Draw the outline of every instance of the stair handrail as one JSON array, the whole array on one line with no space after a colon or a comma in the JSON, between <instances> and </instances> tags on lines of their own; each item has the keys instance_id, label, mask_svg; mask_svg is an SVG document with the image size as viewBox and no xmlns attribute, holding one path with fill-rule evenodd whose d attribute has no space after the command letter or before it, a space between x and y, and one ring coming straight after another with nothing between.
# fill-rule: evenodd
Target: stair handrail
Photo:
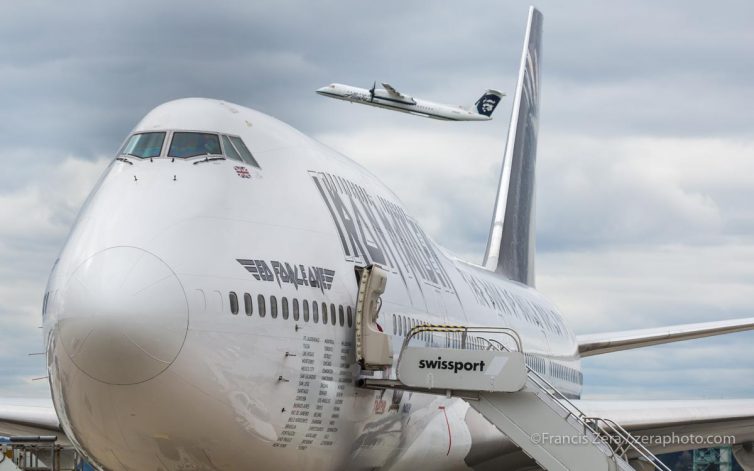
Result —
<instances>
[{"instance_id":1,"label":"stair handrail","mask_svg":"<svg viewBox=\"0 0 754 471\"><path fill-rule=\"evenodd\" d=\"M535 377L533 382L544 392L550 397L564 410L578 421L585 429L590 431L598 438L604 436L598 423L603 422L613 429L620 438L622 442L612 436L606 438L620 447L624 443L653 465L657 469L664 471L671 471L670 469L620 425L609 419L594 417L589 417L582 411L569 399L553 385L528 365L526 365L528 371ZM617 452L612 446L608 446L614 456ZM548 388L542 387L541 382L548 386ZM597 426L590 425L590 422L594 422ZM625 457L625 452L623 452L621 458Z\"/></svg>"},{"instance_id":2,"label":"stair handrail","mask_svg":"<svg viewBox=\"0 0 754 471\"><path fill-rule=\"evenodd\" d=\"M600 436L599 431L590 425L586 420L586 415L569 399L558 389L537 372L528 365L526 365L530 377L535 385L550 398L563 410L570 416L572 416L587 430L593 433L596 437ZM612 447L608 447L614 455L615 452Z\"/></svg>"},{"instance_id":3,"label":"stair handrail","mask_svg":"<svg viewBox=\"0 0 754 471\"><path fill-rule=\"evenodd\" d=\"M464 341L462 347L465 347L465 340L468 333L488 333L501 334L512 339L516 347L516 351L523 352L522 341L520 335L513 329L505 327L473 326L452 325L438 324L421 324L411 328L405 336L401 349L401 356L411 339L419 333L428 332L451 333L461 333ZM491 345L497 344L497 350L503 349L508 350L502 343L494 339L490 339L483 337L478 337Z\"/></svg>"},{"instance_id":4,"label":"stair handrail","mask_svg":"<svg viewBox=\"0 0 754 471\"><path fill-rule=\"evenodd\" d=\"M610 431L615 435L619 436L629 447L638 452L640 456L651 463L657 468L661 469L663 471L671 471L669 467L663 463L648 449L622 426L614 421L613 420L599 417L590 417L586 419L595 421L600 429L603 430L599 425L601 423Z\"/></svg>"}]
</instances>

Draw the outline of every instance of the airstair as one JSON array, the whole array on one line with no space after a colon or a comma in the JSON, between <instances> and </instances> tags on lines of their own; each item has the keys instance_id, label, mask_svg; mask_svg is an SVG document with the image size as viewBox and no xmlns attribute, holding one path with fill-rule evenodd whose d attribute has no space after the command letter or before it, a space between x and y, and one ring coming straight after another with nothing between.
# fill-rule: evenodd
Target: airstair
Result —
<instances>
[{"instance_id":1,"label":"airstair","mask_svg":"<svg viewBox=\"0 0 754 471\"><path fill-rule=\"evenodd\" d=\"M446 325L419 325L412 328L405 337L398 357L396 378L381 378L362 376L358 385L370 389L396 389L462 398L517 445L543 469L551 471L617 471L650 470L671 471L662 462L618 424L606 419L587 416L571 401L541 375L527 365L520 337L514 330L506 328L474 327ZM362 268L356 320L356 334L357 358L365 370L387 370L393 359L387 336L375 326L380 304L378 298L384 289L386 274L378 267Z\"/></svg>"}]
</instances>

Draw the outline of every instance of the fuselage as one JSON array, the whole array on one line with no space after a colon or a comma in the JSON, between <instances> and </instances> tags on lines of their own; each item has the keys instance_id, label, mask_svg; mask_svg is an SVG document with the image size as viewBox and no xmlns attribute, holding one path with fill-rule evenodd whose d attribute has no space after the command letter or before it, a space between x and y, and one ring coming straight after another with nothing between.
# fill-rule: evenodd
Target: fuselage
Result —
<instances>
[{"instance_id":1,"label":"fuselage","mask_svg":"<svg viewBox=\"0 0 754 471\"><path fill-rule=\"evenodd\" d=\"M164 134L149 158L120 153L106 170L84 205L49 279L43 314L53 401L66 434L94 461L105 469L228 470L416 468L463 469L473 446L506 441L494 428L471 425L469 407L463 400L423 394L365 390L354 386L360 371L354 359L353 319L357 293L356 267L377 263L390 272L378 322L398 350L409 327L421 323L508 327L519 332L530 365L570 397L578 397L582 386L576 340L553 305L531 287L506 280L480 267L459 260L433 242L389 189L363 167L273 118L246 108L217 100L187 99L166 103L151 111L132 132ZM203 155L190 156L171 142L192 133L214 134L223 145ZM255 160L229 158L230 141L241 139ZM458 338L436 336L417 340L428 345L457 347Z\"/></svg>"},{"instance_id":2,"label":"fuselage","mask_svg":"<svg viewBox=\"0 0 754 471\"><path fill-rule=\"evenodd\" d=\"M371 91L367 89L340 84L333 84L316 90L321 95L354 103L378 107L422 116L440 120L463 121L489 121L492 117L480 114L474 110L461 107L442 104L411 97L402 97L394 96L382 89Z\"/></svg>"}]
</instances>

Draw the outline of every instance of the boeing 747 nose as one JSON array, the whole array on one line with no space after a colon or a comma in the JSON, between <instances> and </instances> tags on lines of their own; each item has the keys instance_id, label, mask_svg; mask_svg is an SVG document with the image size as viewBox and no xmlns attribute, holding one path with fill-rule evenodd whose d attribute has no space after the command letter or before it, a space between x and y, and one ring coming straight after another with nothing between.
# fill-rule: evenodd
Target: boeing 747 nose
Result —
<instances>
[{"instance_id":1,"label":"boeing 747 nose","mask_svg":"<svg viewBox=\"0 0 754 471\"><path fill-rule=\"evenodd\" d=\"M59 339L72 362L84 373L96 380L113 385L130 385L146 381L158 375L170 366L181 350L188 329L188 306L183 287L170 267L153 254L135 247L112 247L97 253L86 260L75 270L61 292L58 326Z\"/></svg>"}]
</instances>

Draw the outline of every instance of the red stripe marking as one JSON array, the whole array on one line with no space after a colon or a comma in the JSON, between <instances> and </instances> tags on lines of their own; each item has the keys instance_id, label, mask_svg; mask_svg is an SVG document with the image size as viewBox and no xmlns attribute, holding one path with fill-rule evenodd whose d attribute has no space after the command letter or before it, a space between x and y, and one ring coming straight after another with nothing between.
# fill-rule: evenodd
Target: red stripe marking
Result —
<instances>
[{"instance_id":1,"label":"red stripe marking","mask_svg":"<svg viewBox=\"0 0 754 471\"><path fill-rule=\"evenodd\" d=\"M439 406L439 410L440 408L442 410L445 417L448 433L448 439L449 441L448 446L448 450L446 454L446 456L448 456L450 452L452 443L452 438L450 426L445 406Z\"/></svg>"}]
</instances>

